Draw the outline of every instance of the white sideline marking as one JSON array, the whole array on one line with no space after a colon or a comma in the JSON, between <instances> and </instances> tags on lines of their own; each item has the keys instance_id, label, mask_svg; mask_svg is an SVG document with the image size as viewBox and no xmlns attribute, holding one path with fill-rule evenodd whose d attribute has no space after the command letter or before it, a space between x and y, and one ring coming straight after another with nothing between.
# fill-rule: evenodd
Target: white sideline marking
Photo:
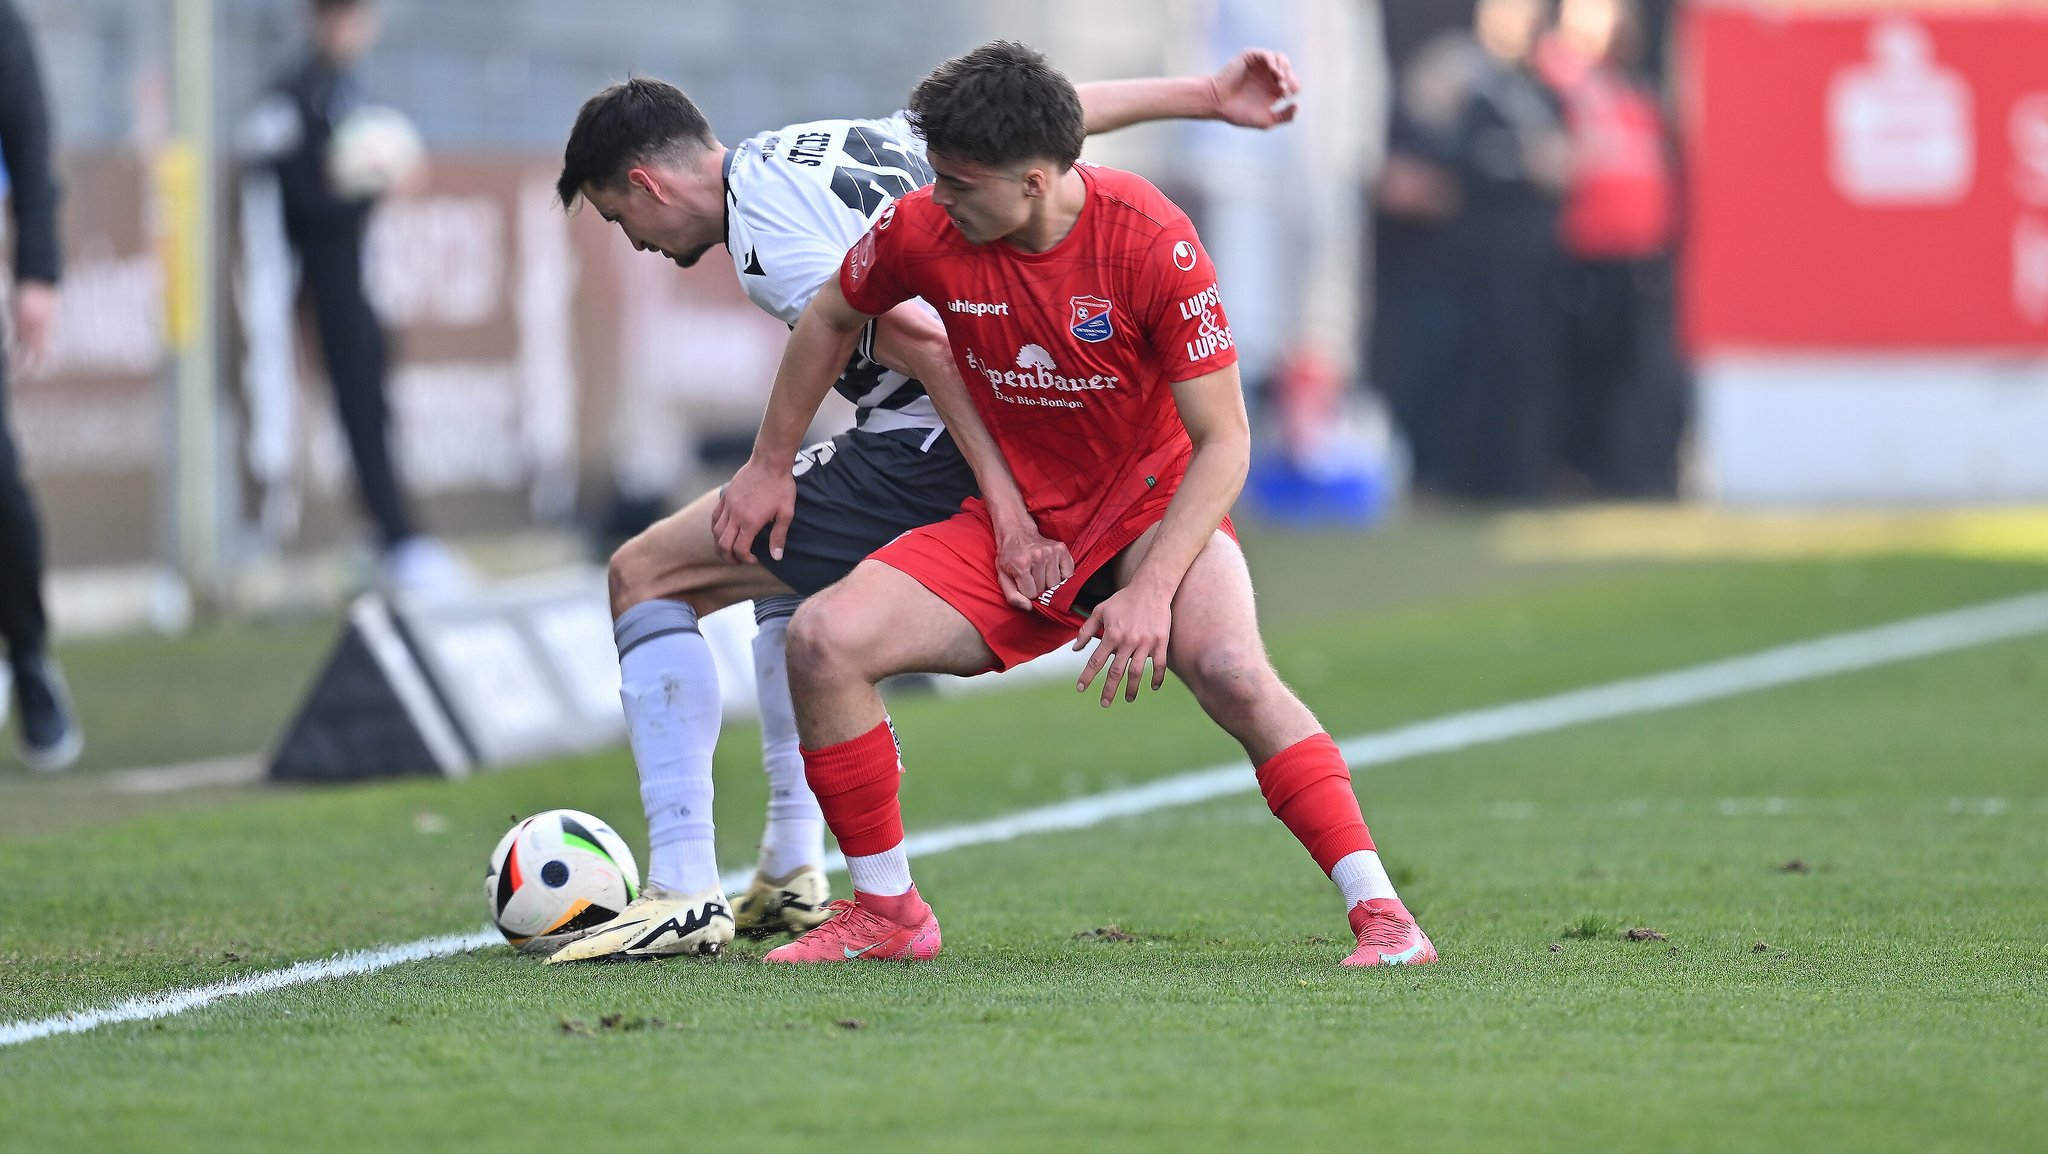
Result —
<instances>
[{"instance_id":1,"label":"white sideline marking","mask_svg":"<svg viewBox=\"0 0 2048 1154\"><path fill-rule=\"evenodd\" d=\"M1469 711L1342 741L1339 748L1354 769L1543 733L1600 720L1648 713L2048 632L2048 593L2037 593L1769 649L1744 656L1495 707ZM0 1025L0 1047L94 1028L100 1025L167 1017L222 1000L321 980L372 973L399 964L462 953L500 943L498 933L487 930L350 953L212 985L133 998L110 1007ZM1118 818L1195 804L1256 789L1247 763L1241 761L982 821L910 835L905 843L912 857L1043 833L1087 828ZM745 887L752 874L742 869L721 878L728 892ZM844 858L833 853L827 869L841 872Z\"/></svg>"},{"instance_id":2,"label":"white sideline marking","mask_svg":"<svg viewBox=\"0 0 2048 1154\"><path fill-rule=\"evenodd\" d=\"M0 1047L55 1035L82 1032L104 1024L155 1019L175 1015L228 998L276 990L313 981L371 973L406 962L469 951L504 941L495 930L485 932L429 938L406 944L340 954L324 960L310 960L282 969L199 987L139 996L103 1009L79 1011L36 1021L25 1021L0 1025Z\"/></svg>"},{"instance_id":3,"label":"white sideline marking","mask_svg":"<svg viewBox=\"0 0 2048 1154\"><path fill-rule=\"evenodd\" d=\"M253 755L204 760L165 766L123 770L107 774L107 787L116 792L143 794L162 794L198 788L240 786L254 784L264 779L266 771L262 758Z\"/></svg>"},{"instance_id":4,"label":"white sideline marking","mask_svg":"<svg viewBox=\"0 0 2048 1154\"><path fill-rule=\"evenodd\" d=\"M1531 821L1547 813L1560 813L1572 818L1590 815L1623 820L1706 815L1742 819L1781 817L1852 817L1875 813L1898 813L1900 809L1858 799L1775 797L1634 799L1602 803L1579 803L1491 802L1485 807L1488 818L1509 822ZM1946 815L1988 818L2020 813L2025 799L1951 797L1944 801L1920 802L1906 812L1916 814L1932 812ZM2034 801L2029 812L2048 815L2048 796Z\"/></svg>"}]
</instances>

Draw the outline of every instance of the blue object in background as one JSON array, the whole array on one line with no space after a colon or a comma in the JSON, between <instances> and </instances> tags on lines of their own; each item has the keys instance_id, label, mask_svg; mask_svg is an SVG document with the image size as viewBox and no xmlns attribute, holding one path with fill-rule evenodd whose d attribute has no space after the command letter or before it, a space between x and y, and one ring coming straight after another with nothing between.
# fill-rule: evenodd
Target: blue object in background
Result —
<instances>
[{"instance_id":1,"label":"blue object in background","mask_svg":"<svg viewBox=\"0 0 2048 1154\"><path fill-rule=\"evenodd\" d=\"M1245 492L1260 519L1278 524L1302 527L1334 524L1358 528L1369 527L1385 517L1398 488L1387 461L1364 459L1346 462L1346 468L1305 470L1280 452L1257 455L1251 464Z\"/></svg>"}]
</instances>

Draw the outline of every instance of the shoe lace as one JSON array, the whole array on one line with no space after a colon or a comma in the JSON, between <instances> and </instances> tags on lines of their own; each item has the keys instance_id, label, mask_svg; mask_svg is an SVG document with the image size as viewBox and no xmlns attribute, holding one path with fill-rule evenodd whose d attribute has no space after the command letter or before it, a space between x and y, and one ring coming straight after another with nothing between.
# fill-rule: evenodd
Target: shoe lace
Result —
<instances>
[{"instance_id":1,"label":"shoe lace","mask_svg":"<svg viewBox=\"0 0 2048 1154\"><path fill-rule=\"evenodd\" d=\"M823 934L826 941L837 942L849 940L857 936L874 937L877 933L884 934L894 929L893 924L872 911L860 906L856 900L838 899L828 903L825 908L829 918L810 931L811 934Z\"/></svg>"},{"instance_id":2,"label":"shoe lace","mask_svg":"<svg viewBox=\"0 0 2048 1154\"><path fill-rule=\"evenodd\" d=\"M1359 937L1360 944L1372 946L1379 949L1396 952L1406 949L1410 944L1413 926L1412 921L1390 911L1384 912L1375 910L1369 913L1363 930Z\"/></svg>"}]
</instances>

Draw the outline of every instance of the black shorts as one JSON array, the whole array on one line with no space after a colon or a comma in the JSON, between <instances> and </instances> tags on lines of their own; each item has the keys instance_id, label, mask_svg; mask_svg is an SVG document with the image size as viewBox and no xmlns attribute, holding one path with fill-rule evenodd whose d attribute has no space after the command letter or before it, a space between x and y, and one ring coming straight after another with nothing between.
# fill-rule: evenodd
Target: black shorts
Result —
<instances>
[{"instance_id":1,"label":"black shorts","mask_svg":"<svg viewBox=\"0 0 2048 1154\"><path fill-rule=\"evenodd\" d=\"M788 532L782 561L769 557L767 529L753 542L752 551L763 566L798 593L809 596L846 576L864 557L904 532L955 515L967 498L979 495L971 470L947 431L909 428L880 434L856 428L799 452L793 468L797 491L794 519Z\"/></svg>"}]
</instances>

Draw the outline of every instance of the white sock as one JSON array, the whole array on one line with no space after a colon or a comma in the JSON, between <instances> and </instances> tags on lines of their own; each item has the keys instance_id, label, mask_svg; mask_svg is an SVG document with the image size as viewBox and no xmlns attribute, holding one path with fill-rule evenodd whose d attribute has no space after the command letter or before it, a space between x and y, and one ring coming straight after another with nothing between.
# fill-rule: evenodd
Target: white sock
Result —
<instances>
[{"instance_id":1,"label":"white sock","mask_svg":"<svg viewBox=\"0 0 2048 1154\"><path fill-rule=\"evenodd\" d=\"M657 599L634 606L615 622L615 637L620 651L621 693L630 744L639 773L651 849L645 888L690 893L719 885L713 819L712 755L720 728L721 708L716 667L690 605Z\"/></svg>"},{"instance_id":2,"label":"white sock","mask_svg":"<svg viewBox=\"0 0 2048 1154\"><path fill-rule=\"evenodd\" d=\"M899 842L896 846L879 854L864 856L847 856L846 861L850 879L856 891L881 897L897 896L907 893L912 886L906 851L903 844Z\"/></svg>"},{"instance_id":3,"label":"white sock","mask_svg":"<svg viewBox=\"0 0 2048 1154\"><path fill-rule=\"evenodd\" d=\"M679 894L696 893L720 885L714 840L709 836L685 835L677 840L652 845L646 888L660 889Z\"/></svg>"},{"instance_id":4,"label":"white sock","mask_svg":"<svg viewBox=\"0 0 2048 1154\"><path fill-rule=\"evenodd\" d=\"M1399 898L1377 853L1371 850L1362 850L1351 853L1338 861L1330 872L1331 879L1341 891L1347 911L1362 901L1384 898Z\"/></svg>"},{"instance_id":5,"label":"white sock","mask_svg":"<svg viewBox=\"0 0 2048 1154\"><path fill-rule=\"evenodd\" d=\"M801 866L823 864L825 823L818 803L806 780L786 671L786 636L791 614L802 599L791 596L758 599L754 602L758 629L753 648L762 734L763 764L769 787L766 820L760 848L759 869L771 877L784 877Z\"/></svg>"}]
</instances>

